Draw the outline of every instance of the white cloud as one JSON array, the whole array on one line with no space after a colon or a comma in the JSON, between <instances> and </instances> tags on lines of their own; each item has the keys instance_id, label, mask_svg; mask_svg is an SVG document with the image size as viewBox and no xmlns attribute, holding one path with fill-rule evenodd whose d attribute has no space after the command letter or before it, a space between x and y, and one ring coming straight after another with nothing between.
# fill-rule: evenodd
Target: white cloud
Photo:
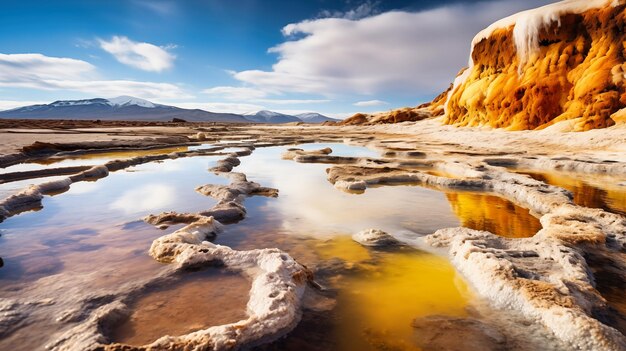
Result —
<instances>
[{"instance_id":1,"label":"white cloud","mask_svg":"<svg viewBox=\"0 0 626 351\"><path fill-rule=\"evenodd\" d=\"M367 101L360 101L353 104L354 106L363 107L371 107L376 106L387 105L388 103L384 101L380 100L369 100Z\"/></svg>"},{"instance_id":2,"label":"white cloud","mask_svg":"<svg viewBox=\"0 0 626 351\"><path fill-rule=\"evenodd\" d=\"M367 17L376 14L380 13L378 6L379 2L366 1L355 8L345 12L339 11L333 11L325 10L321 11L318 17L323 18L334 18L359 19Z\"/></svg>"},{"instance_id":3,"label":"white cloud","mask_svg":"<svg viewBox=\"0 0 626 351\"><path fill-rule=\"evenodd\" d=\"M164 207L172 202L176 198L175 190L170 186L166 184L156 184L148 184L125 192L110 204L110 208L122 211L127 214L152 210Z\"/></svg>"},{"instance_id":4,"label":"white cloud","mask_svg":"<svg viewBox=\"0 0 626 351\"><path fill-rule=\"evenodd\" d=\"M85 61L68 58L51 57L38 54L0 54L0 86L44 90L71 90L101 96L132 95L148 99L152 98L173 99L189 98L193 97L174 84L123 80L105 80L99 79L95 66Z\"/></svg>"},{"instance_id":5,"label":"white cloud","mask_svg":"<svg viewBox=\"0 0 626 351\"><path fill-rule=\"evenodd\" d=\"M278 93L273 92L269 92L255 88L226 86L219 86L203 90L202 93L227 100L234 101L244 101L258 103L263 103L273 105L283 105L306 104L317 104L330 102L332 100L324 99L283 99L267 98L268 96Z\"/></svg>"},{"instance_id":6,"label":"white cloud","mask_svg":"<svg viewBox=\"0 0 626 351\"><path fill-rule=\"evenodd\" d=\"M309 104L319 104L331 102L333 100L325 99L256 99L255 102L278 105L288 105Z\"/></svg>"},{"instance_id":7,"label":"white cloud","mask_svg":"<svg viewBox=\"0 0 626 351\"><path fill-rule=\"evenodd\" d=\"M47 104L50 102L48 101L26 101L4 100L0 100L0 111L10 110L13 109L25 106L35 105L42 104Z\"/></svg>"},{"instance_id":8,"label":"white cloud","mask_svg":"<svg viewBox=\"0 0 626 351\"><path fill-rule=\"evenodd\" d=\"M66 58L50 57L39 54L0 54L0 83L5 83L9 81L23 81L21 82L48 80L67 80L88 78L94 76L95 71L95 67L89 63L81 60Z\"/></svg>"},{"instance_id":9,"label":"white cloud","mask_svg":"<svg viewBox=\"0 0 626 351\"><path fill-rule=\"evenodd\" d=\"M245 100L263 98L267 97L268 93L262 90L254 88L243 87L221 86L215 87L203 90L202 93L212 96L220 97L225 99L232 100Z\"/></svg>"},{"instance_id":10,"label":"white cloud","mask_svg":"<svg viewBox=\"0 0 626 351\"><path fill-rule=\"evenodd\" d=\"M235 103L213 102L167 102L161 101L160 103L177 106L177 107L189 109L200 109L213 112L226 113L242 113L253 112L261 110L268 109L262 105L243 103Z\"/></svg>"},{"instance_id":11,"label":"white cloud","mask_svg":"<svg viewBox=\"0 0 626 351\"><path fill-rule=\"evenodd\" d=\"M526 1L507 0L495 2L484 2L443 7L414 13L394 11L356 20L341 18L326 18L305 21L285 26L282 32L288 40L268 51L278 54L278 60L269 71L249 70L235 73L234 78L260 89L287 92L311 93L327 95L356 93L361 94L404 92L436 93L448 86L459 69L467 64L469 46L474 34L496 20L514 12L544 4L551 0L532 0Z\"/></svg>"},{"instance_id":12,"label":"white cloud","mask_svg":"<svg viewBox=\"0 0 626 351\"><path fill-rule=\"evenodd\" d=\"M115 57L119 62L142 70L158 72L171 68L176 57L163 48L149 43L141 42L135 42L124 36L114 36L109 42L101 39L99 41L101 48Z\"/></svg>"}]
</instances>

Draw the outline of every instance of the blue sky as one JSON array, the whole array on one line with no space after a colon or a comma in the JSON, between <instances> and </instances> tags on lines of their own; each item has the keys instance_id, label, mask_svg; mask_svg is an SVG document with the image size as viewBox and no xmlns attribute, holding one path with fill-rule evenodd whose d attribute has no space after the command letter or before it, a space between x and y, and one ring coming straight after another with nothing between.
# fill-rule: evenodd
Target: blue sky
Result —
<instances>
[{"instance_id":1,"label":"blue sky","mask_svg":"<svg viewBox=\"0 0 626 351\"><path fill-rule=\"evenodd\" d=\"M84 0L32 1L24 0L4 2L0 14L0 109L56 100L130 95L172 105L238 113L264 109L286 112L316 111L338 117L344 117L356 112L374 112L404 106L413 106L430 99L446 88L467 61L470 41L478 31L498 19L524 9L546 4L549 0L437 1L341 1L213 0L193 1L146 0L108 1Z\"/></svg>"}]
</instances>

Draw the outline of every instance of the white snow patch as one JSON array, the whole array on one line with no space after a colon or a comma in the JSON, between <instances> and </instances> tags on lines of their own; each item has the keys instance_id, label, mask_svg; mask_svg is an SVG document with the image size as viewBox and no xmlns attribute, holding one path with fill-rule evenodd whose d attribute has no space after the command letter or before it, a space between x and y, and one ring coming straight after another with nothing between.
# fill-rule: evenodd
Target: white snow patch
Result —
<instances>
[{"instance_id":1,"label":"white snow patch","mask_svg":"<svg viewBox=\"0 0 626 351\"><path fill-rule=\"evenodd\" d=\"M135 105L148 108L153 108L157 106L157 105L147 100L142 99L130 96L119 96L119 97L108 99L110 105L118 107L126 106Z\"/></svg>"}]
</instances>

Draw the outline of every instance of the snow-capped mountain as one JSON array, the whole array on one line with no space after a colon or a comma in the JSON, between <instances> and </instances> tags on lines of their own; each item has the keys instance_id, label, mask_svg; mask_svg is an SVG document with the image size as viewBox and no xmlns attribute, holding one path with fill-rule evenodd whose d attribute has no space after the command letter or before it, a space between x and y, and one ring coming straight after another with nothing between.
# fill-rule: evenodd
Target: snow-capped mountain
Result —
<instances>
[{"instance_id":1,"label":"snow-capped mountain","mask_svg":"<svg viewBox=\"0 0 626 351\"><path fill-rule=\"evenodd\" d=\"M108 120L134 120L157 121L167 121L176 118L194 121L249 123L242 115L226 113L215 113L197 109L184 109L172 106L156 104L146 100L129 96L121 96L110 99L99 98L79 100L66 100L56 101L49 104L33 105L0 112L0 118L43 119L74 119L93 120L97 119Z\"/></svg>"},{"instance_id":2,"label":"snow-capped mountain","mask_svg":"<svg viewBox=\"0 0 626 351\"><path fill-rule=\"evenodd\" d=\"M276 112L264 110L262 110L255 113L244 114L244 118L245 118L252 122L261 123L270 123L274 124L296 122L301 122L301 120L297 117Z\"/></svg>"},{"instance_id":3,"label":"snow-capped mountain","mask_svg":"<svg viewBox=\"0 0 626 351\"><path fill-rule=\"evenodd\" d=\"M5 111L0 111L0 118L31 119L53 119L114 120L168 121L176 118L189 121L228 122L239 123L266 123L275 124L295 122L320 123L337 120L324 116L318 113L306 113L295 116L272 111L264 110L243 115L230 113L217 113L196 109L186 109L154 103L146 100L130 96L121 96L109 99L99 98L76 100L63 100L55 101L49 104L32 105Z\"/></svg>"},{"instance_id":4,"label":"snow-capped mountain","mask_svg":"<svg viewBox=\"0 0 626 351\"><path fill-rule=\"evenodd\" d=\"M316 123L322 123L328 121L339 121L320 114L312 112L295 115L290 115L272 111L262 110L254 113L244 114L244 117L252 122L259 123L274 123L274 124L295 122Z\"/></svg>"},{"instance_id":5,"label":"snow-capped mountain","mask_svg":"<svg viewBox=\"0 0 626 351\"><path fill-rule=\"evenodd\" d=\"M162 105L155 104L147 100L142 99L130 96L120 96L115 98L107 99L111 106L126 106L135 105L144 107L149 108L153 108L159 106L164 106Z\"/></svg>"},{"instance_id":6,"label":"snow-capped mountain","mask_svg":"<svg viewBox=\"0 0 626 351\"><path fill-rule=\"evenodd\" d=\"M303 122L308 123L314 123L333 122L337 122L340 120L332 118L331 118L318 113L312 112L308 112L310 113L301 113L294 116L302 120Z\"/></svg>"}]
</instances>

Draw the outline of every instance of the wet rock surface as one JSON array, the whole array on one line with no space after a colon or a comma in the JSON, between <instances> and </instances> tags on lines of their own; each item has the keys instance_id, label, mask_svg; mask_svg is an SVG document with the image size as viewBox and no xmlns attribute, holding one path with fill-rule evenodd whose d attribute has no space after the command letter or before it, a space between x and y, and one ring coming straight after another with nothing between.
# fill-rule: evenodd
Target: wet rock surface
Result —
<instances>
[{"instance_id":1,"label":"wet rock surface","mask_svg":"<svg viewBox=\"0 0 626 351\"><path fill-rule=\"evenodd\" d=\"M414 320L412 326L415 330L417 344L423 351L439 351L486 350L491 351L502 350L506 350L506 337L494 327L485 324L476 319L434 315Z\"/></svg>"},{"instance_id":2,"label":"wet rock surface","mask_svg":"<svg viewBox=\"0 0 626 351\"><path fill-rule=\"evenodd\" d=\"M600 173L623 178L626 167L617 155L609 162L592 156L576 157L544 154L513 157L514 152L494 152L493 147L477 148L433 140L417 143L401 135L383 136L373 141L368 131L287 128L278 138L274 129L225 128L199 132L187 138L187 142L227 139L240 151L227 153L224 146L112 161L69 175L66 180L53 181L34 186L0 202L0 218L5 219L24 210L42 206L44 196L61 192L81 181L96 181L133 165L183 157L218 155L223 158L207 170L229 179L229 184L207 184L196 188L197 192L215 199L218 204L205 210L190 213L171 211L146 216L145 221L168 232L152 242L149 253L156 261L166 263L168 268L157 276L147 277L104 292L76 292L60 298L47 301L35 287L18 300L0 299L0 335L10 335L30 321L54 310L60 324L53 338L45 342L52 350L97 349L121 350L142 349L229 349L263 344L286 334L296 326L304 308L308 313L302 323L314 326L317 333L324 329L314 315L322 310L305 305L305 291L312 287L318 289L334 276L360 269L342 260L329 260L310 270L284 251L273 249L237 250L210 242L221 235L228 235L225 224L238 222L247 216L246 199L252 196L279 197L279 191L248 180L246 174L234 172L243 157L262 147L316 141L338 141L367 146L380 151L381 157L332 156L331 149L313 150L289 149L282 157L300 163L328 164L327 178L337 189L364 193L377 186L419 185L443 191L470 190L494 194L527 209L541 220L542 229L530 239L506 239L492 233L460 228L443 229L422 239L416 238L408 243L421 248L434 248L447 252L452 262L482 298L501 309L521 311L523 321L544 329L569 348L618 350L625 349L621 313L607 295L625 280L626 219L618 214L574 205L569 191L512 171L506 167L520 167L546 170L565 169L571 172ZM196 331L182 335L165 335L144 346L112 343L106 331L129 317L132 303L152 285L169 283L188 268L216 267L239 273L251 282L247 319L219 326L203 326ZM416 319L413 325L419 337L415 344L426 349L455 349L454 341L432 331L444 330L446 334L468 335L467 342L481 349L499 349L510 346L510 330L501 330L479 319L435 316ZM373 230L355 235L355 240L367 246L397 245L393 238ZM372 332L367 337L375 344L392 345L382 336ZM312 271L319 275L322 284L314 283ZM62 288L65 283L60 277L53 285ZM44 289L46 281L37 282ZM168 225L178 228L167 231Z\"/></svg>"},{"instance_id":3,"label":"wet rock surface","mask_svg":"<svg viewBox=\"0 0 626 351\"><path fill-rule=\"evenodd\" d=\"M352 239L361 244L365 246L376 247L385 247L401 245L400 241L395 238L389 234L381 230L375 229L368 229L352 235Z\"/></svg>"}]
</instances>

